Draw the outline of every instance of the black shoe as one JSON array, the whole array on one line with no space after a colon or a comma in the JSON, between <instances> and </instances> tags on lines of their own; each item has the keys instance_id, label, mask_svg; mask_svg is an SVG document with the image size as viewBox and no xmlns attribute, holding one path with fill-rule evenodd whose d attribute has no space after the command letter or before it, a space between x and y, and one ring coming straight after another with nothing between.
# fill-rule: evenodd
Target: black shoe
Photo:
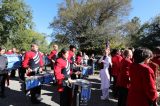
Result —
<instances>
[{"instance_id":1,"label":"black shoe","mask_svg":"<svg viewBox=\"0 0 160 106\"><path fill-rule=\"evenodd\" d=\"M16 76L15 75L11 75L10 78L16 78Z\"/></svg>"},{"instance_id":2,"label":"black shoe","mask_svg":"<svg viewBox=\"0 0 160 106\"><path fill-rule=\"evenodd\" d=\"M41 101L34 99L36 100L33 100L31 99L32 104L39 104L40 102Z\"/></svg>"},{"instance_id":3,"label":"black shoe","mask_svg":"<svg viewBox=\"0 0 160 106\"><path fill-rule=\"evenodd\" d=\"M106 99L107 103L110 103L110 99Z\"/></svg>"},{"instance_id":4,"label":"black shoe","mask_svg":"<svg viewBox=\"0 0 160 106\"><path fill-rule=\"evenodd\" d=\"M2 99L7 97L3 94L0 94L0 98L2 98Z\"/></svg>"}]
</instances>

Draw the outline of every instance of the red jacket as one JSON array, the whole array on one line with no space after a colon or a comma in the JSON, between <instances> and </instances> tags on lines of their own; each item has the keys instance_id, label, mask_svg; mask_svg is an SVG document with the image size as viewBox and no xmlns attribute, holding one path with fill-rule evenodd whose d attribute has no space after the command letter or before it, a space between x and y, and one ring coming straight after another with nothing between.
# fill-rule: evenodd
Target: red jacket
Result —
<instances>
[{"instance_id":1,"label":"red jacket","mask_svg":"<svg viewBox=\"0 0 160 106\"><path fill-rule=\"evenodd\" d=\"M126 106L149 106L149 102L152 102L156 100L158 96L157 93L155 82L155 79L154 72L150 67L145 64L139 64L133 63L130 68L130 73L131 85L129 89L128 96L128 102L127 100L128 105Z\"/></svg>"},{"instance_id":2,"label":"red jacket","mask_svg":"<svg viewBox=\"0 0 160 106\"><path fill-rule=\"evenodd\" d=\"M13 52L9 52L9 51L4 54L13 54Z\"/></svg>"},{"instance_id":3,"label":"red jacket","mask_svg":"<svg viewBox=\"0 0 160 106\"><path fill-rule=\"evenodd\" d=\"M25 68L29 68L33 69L37 67L42 67L43 66L43 62L42 55L41 56L40 52L29 51L25 53L23 63L22 61L22 66Z\"/></svg>"},{"instance_id":4,"label":"red jacket","mask_svg":"<svg viewBox=\"0 0 160 106\"><path fill-rule=\"evenodd\" d=\"M158 64L154 63L155 62L151 62L147 64L154 72L155 75L158 70L158 66L159 68Z\"/></svg>"},{"instance_id":5,"label":"red jacket","mask_svg":"<svg viewBox=\"0 0 160 106\"><path fill-rule=\"evenodd\" d=\"M75 57L73 56L75 56L74 52L70 50L69 53L68 60L70 63L74 63L75 61Z\"/></svg>"},{"instance_id":6,"label":"red jacket","mask_svg":"<svg viewBox=\"0 0 160 106\"><path fill-rule=\"evenodd\" d=\"M54 66L54 70L55 76L57 80L58 87L58 91L61 92L63 91L63 86L62 85L64 80L69 78L70 76L70 66L68 61L62 58L58 58L60 59L57 59L55 65Z\"/></svg>"},{"instance_id":7,"label":"red jacket","mask_svg":"<svg viewBox=\"0 0 160 106\"><path fill-rule=\"evenodd\" d=\"M77 56L76 59L76 63L77 65L81 65L82 63L82 56Z\"/></svg>"},{"instance_id":8,"label":"red jacket","mask_svg":"<svg viewBox=\"0 0 160 106\"><path fill-rule=\"evenodd\" d=\"M152 63L153 62L159 65L160 68L160 58L155 57L152 59Z\"/></svg>"},{"instance_id":9,"label":"red jacket","mask_svg":"<svg viewBox=\"0 0 160 106\"><path fill-rule=\"evenodd\" d=\"M126 88L129 88L130 84L129 75L129 68L132 63L133 62L129 59L124 58L123 60L122 58L120 72L119 73L117 83L118 86Z\"/></svg>"},{"instance_id":10,"label":"red jacket","mask_svg":"<svg viewBox=\"0 0 160 106\"><path fill-rule=\"evenodd\" d=\"M118 76L118 75L120 71L121 62L122 58L120 55L116 55L112 57L112 67L111 74L114 76Z\"/></svg>"},{"instance_id":11,"label":"red jacket","mask_svg":"<svg viewBox=\"0 0 160 106\"><path fill-rule=\"evenodd\" d=\"M156 63L158 66L158 70L160 67L160 56L159 58L157 57L156 57L152 59L152 62ZM159 77L160 75L160 71L156 71L156 77Z\"/></svg>"},{"instance_id":12,"label":"red jacket","mask_svg":"<svg viewBox=\"0 0 160 106\"><path fill-rule=\"evenodd\" d=\"M55 60L57 56L57 51L56 50L52 50L49 56L48 57L51 61L51 59Z\"/></svg>"}]
</instances>

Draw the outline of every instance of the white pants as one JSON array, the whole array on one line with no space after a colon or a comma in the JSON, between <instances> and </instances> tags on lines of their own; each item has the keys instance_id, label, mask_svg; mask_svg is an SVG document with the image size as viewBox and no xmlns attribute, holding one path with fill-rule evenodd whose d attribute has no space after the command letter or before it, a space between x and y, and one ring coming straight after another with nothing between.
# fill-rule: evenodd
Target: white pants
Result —
<instances>
[{"instance_id":1,"label":"white pants","mask_svg":"<svg viewBox=\"0 0 160 106\"><path fill-rule=\"evenodd\" d=\"M102 90L102 94L101 98L102 100L109 99L109 88L105 88L103 89Z\"/></svg>"}]
</instances>

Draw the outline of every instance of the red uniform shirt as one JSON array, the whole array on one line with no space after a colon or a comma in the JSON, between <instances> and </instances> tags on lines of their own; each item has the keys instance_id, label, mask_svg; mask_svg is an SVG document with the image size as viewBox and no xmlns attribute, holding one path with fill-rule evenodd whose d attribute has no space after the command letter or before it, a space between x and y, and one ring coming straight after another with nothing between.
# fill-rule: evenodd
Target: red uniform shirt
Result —
<instances>
[{"instance_id":1,"label":"red uniform shirt","mask_svg":"<svg viewBox=\"0 0 160 106\"><path fill-rule=\"evenodd\" d=\"M151 62L147 64L154 72L155 75L158 70L158 64L154 63L155 62Z\"/></svg>"},{"instance_id":2,"label":"red uniform shirt","mask_svg":"<svg viewBox=\"0 0 160 106\"><path fill-rule=\"evenodd\" d=\"M74 52L70 50L69 53L68 60L70 63L74 63L75 61L75 57L73 56L75 56Z\"/></svg>"},{"instance_id":3,"label":"red uniform shirt","mask_svg":"<svg viewBox=\"0 0 160 106\"><path fill-rule=\"evenodd\" d=\"M48 57L51 61L52 59L55 60L57 56L57 51L56 50L52 50L49 56Z\"/></svg>"},{"instance_id":4,"label":"red uniform shirt","mask_svg":"<svg viewBox=\"0 0 160 106\"><path fill-rule=\"evenodd\" d=\"M126 106L149 106L149 102L152 102L156 100L158 96L157 93L155 82L155 79L154 72L150 67L145 64L139 64L133 63L130 68L130 72L129 75L130 73L131 84L129 89L128 98L128 102L127 100L128 105Z\"/></svg>"},{"instance_id":5,"label":"red uniform shirt","mask_svg":"<svg viewBox=\"0 0 160 106\"><path fill-rule=\"evenodd\" d=\"M129 59L124 58L123 60L122 58L120 72L119 73L117 83L118 86L126 88L129 88L130 84L129 75L129 68L132 63L133 62Z\"/></svg>"},{"instance_id":6,"label":"red uniform shirt","mask_svg":"<svg viewBox=\"0 0 160 106\"><path fill-rule=\"evenodd\" d=\"M24 59L22 63L22 65L24 68L28 68L28 67L32 69L36 68L37 67L42 67L43 66L43 62L42 55L38 52L33 51L29 51L25 53Z\"/></svg>"},{"instance_id":7,"label":"red uniform shirt","mask_svg":"<svg viewBox=\"0 0 160 106\"><path fill-rule=\"evenodd\" d=\"M82 63L82 56L77 56L76 59L76 63L77 65L81 65Z\"/></svg>"},{"instance_id":8,"label":"red uniform shirt","mask_svg":"<svg viewBox=\"0 0 160 106\"><path fill-rule=\"evenodd\" d=\"M61 92L63 91L63 85L62 87L63 81L63 80L68 79L66 78L70 77L70 65L68 61L62 58L58 58L60 59L57 59L55 65L54 66L54 70L55 76L57 80L58 87L58 91Z\"/></svg>"},{"instance_id":9,"label":"red uniform shirt","mask_svg":"<svg viewBox=\"0 0 160 106\"><path fill-rule=\"evenodd\" d=\"M160 66L160 56L159 58L157 57L156 57L152 59L152 62L156 63L158 66L158 68L156 72L156 77L159 77L160 75L160 70L159 72Z\"/></svg>"},{"instance_id":10,"label":"red uniform shirt","mask_svg":"<svg viewBox=\"0 0 160 106\"><path fill-rule=\"evenodd\" d=\"M160 68L160 58L155 57L152 59L152 63L153 62L159 65Z\"/></svg>"},{"instance_id":11,"label":"red uniform shirt","mask_svg":"<svg viewBox=\"0 0 160 106\"><path fill-rule=\"evenodd\" d=\"M112 57L112 69L111 74L114 76L118 76L120 69L122 57L120 55L116 55Z\"/></svg>"},{"instance_id":12,"label":"red uniform shirt","mask_svg":"<svg viewBox=\"0 0 160 106\"><path fill-rule=\"evenodd\" d=\"M4 54L13 54L13 52L9 52L9 51Z\"/></svg>"}]
</instances>

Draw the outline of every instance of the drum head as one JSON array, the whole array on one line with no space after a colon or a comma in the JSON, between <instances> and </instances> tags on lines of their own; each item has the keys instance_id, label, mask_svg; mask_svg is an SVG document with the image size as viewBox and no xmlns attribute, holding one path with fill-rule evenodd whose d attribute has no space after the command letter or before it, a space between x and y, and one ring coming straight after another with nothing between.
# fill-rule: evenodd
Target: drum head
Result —
<instances>
[{"instance_id":1,"label":"drum head","mask_svg":"<svg viewBox=\"0 0 160 106\"><path fill-rule=\"evenodd\" d=\"M82 79L76 79L74 83L76 85L84 87L85 86L91 86L91 83L89 81Z\"/></svg>"}]
</instances>

